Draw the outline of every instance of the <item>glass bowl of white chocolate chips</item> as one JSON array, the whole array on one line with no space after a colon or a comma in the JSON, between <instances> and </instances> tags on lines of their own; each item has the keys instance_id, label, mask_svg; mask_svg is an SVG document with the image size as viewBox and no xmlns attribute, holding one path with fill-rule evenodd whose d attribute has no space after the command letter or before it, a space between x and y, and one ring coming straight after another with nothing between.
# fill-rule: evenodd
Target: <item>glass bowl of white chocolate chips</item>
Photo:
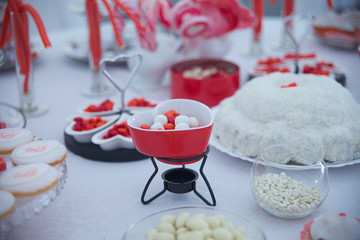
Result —
<instances>
[{"instance_id":1,"label":"glass bowl of white chocolate chips","mask_svg":"<svg viewBox=\"0 0 360 240\"><path fill-rule=\"evenodd\" d=\"M200 240L204 239L225 240L231 239L256 240L265 240L266 238L262 230L258 226L247 219L237 214L224 210L212 207L200 206L184 206L160 211L150 215L131 225L124 235L122 240L155 240L159 239L168 240L183 240L187 239Z\"/></svg>"},{"instance_id":2,"label":"glass bowl of white chocolate chips","mask_svg":"<svg viewBox=\"0 0 360 240\"><path fill-rule=\"evenodd\" d=\"M275 216L283 218L300 218L308 215L314 212L323 202L327 196L329 188L329 179L327 166L319 154L310 148L302 145L279 144L264 148L260 153L253 164L251 172L250 181L252 192L260 206L269 213Z\"/></svg>"}]
</instances>

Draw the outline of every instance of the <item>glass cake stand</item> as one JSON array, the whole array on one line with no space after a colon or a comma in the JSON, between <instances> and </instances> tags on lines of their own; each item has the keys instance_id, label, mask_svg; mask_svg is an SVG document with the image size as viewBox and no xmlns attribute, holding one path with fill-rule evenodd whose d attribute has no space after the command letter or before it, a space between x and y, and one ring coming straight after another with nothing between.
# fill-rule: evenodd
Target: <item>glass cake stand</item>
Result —
<instances>
[{"instance_id":1,"label":"glass cake stand","mask_svg":"<svg viewBox=\"0 0 360 240\"><path fill-rule=\"evenodd\" d=\"M16 198L15 203L15 211L10 215L0 220L0 240L4 240L7 239L9 233L13 227L20 226L23 221L27 220L31 220L34 215L41 213L43 209L48 207L55 200L60 193L64 186L66 182L68 172L66 160L65 160L60 164L55 167L59 174L59 182L55 187L48 191L39 195L31 197L20 198Z\"/></svg>"}]
</instances>

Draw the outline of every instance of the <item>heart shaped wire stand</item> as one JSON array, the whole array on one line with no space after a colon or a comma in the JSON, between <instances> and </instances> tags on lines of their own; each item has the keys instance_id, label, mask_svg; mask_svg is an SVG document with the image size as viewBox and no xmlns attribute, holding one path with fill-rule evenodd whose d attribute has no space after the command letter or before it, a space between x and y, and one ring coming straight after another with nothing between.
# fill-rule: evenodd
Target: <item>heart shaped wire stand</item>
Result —
<instances>
[{"instance_id":1,"label":"heart shaped wire stand","mask_svg":"<svg viewBox=\"0 0 360 240\"><path fill-rule=\"evenodd\" d=\"M129 54L131 55L123 54L119 55L112 58L103 58L100 62L100 70L111 83L120 93L120 109L119 113L120 115L124 112L128 112L125 108L125 95L126 91L128 88L141 65L142 61L142 57L140 53ZM124 62L131 59L136 57L138 61L137 61L124 85L120 86L117 82L112 76L109 72L106 67L106 63Z\"/></svg>"}]
</instances>

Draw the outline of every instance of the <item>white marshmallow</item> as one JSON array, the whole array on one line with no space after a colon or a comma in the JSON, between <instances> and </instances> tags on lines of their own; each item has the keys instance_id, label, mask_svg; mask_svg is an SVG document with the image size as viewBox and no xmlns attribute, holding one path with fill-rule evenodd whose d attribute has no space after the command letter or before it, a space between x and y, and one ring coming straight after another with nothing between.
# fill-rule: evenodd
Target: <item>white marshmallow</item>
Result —
<instances>
[{"instance_id":1,"label":"white marshmallow","mask_svg":"<svg viewBox=\"0 0 360 240\"><path fill-rule=\"evenodd\" d=\"M181 122L177 124L176 123L175 128L176 130L189 129L190 129L190 126L185 122Z\"/></svg>"},{"instance_id":2,"label":"white marshmallow","mask_svg":"<svg viewBox=\"0 0 360 240\"><path fill-rule=\"evenodd\" d=\"M162 114L160 114L154 117L154 122L158 122L162 124L163 125L169 122L168 121L168 120L166 116Z\"/></svg>"},{"instance_id":3,"label":"white marshmallow","mask_svg":"<svg viewBox=\"0 0 360 240\"><path fill-rule=\"evenodd\" d=\"M155 122L151 127L152 130L159 130L160 129L164 130L164 128L162 124L158 122Z\"/></svg>"},{"instance_id":4,"label":"white marshmallow","mask_svg":"<svg viewBox=\"0 0 360 240\"><path fill-rule=\"evenodd\" d=\"M194 117L189 117L187 121L187 122L190 127L191 128L200 126L199 125L199 124L198 120Z\"/></svg>"},{"instance_id":5,"label":"white marshmallow","mask_svg":"<svg viewBox=\"0 0 360 240\"><path fill-rule=\"evenodd\" d=\"M176 117L175 120L175 125L177 125L182 122L188 123L187 122L189 118L188 116L184 115L180 115Z\"/></svg>"}]
</instances>

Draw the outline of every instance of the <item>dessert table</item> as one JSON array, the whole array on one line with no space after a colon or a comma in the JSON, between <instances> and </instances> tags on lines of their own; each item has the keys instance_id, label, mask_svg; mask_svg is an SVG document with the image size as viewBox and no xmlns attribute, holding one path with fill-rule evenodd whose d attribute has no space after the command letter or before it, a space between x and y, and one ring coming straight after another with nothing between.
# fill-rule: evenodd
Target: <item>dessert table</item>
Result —
<instances>
[{"instance_id":1,"label":"dessert table","mask_svg":"<svg viewBox=\"0 0 360 240\"><path fill-rule=\"evenodd\" d=\"M154 170L150 159L122 162L105 162L86 159L69 151L67 159L68 177L64 188L56 200L46 209L11 230L8 236L8 240L25 239L110 239L120 239L131 224L152 213L168 208L191 205L206 205L194 193L180 194L166 193L147 205L141 204L141 195L146 182ZM252 163L225 154L210 146L210 150L204 171L215 195L218 208L225 209L243 215L261 227L269 240L282 239L299 239L300 233L305 223L320 214L344 212L360 218L360 164L329 169L330 187L327 199L312 215L298 219L283 219L272 216L259 207L251 193L249 180ZM90 83L90 72L87 64L70 58L64 54L63 45L65 40L78 37L80 32L85 32L87 29L70 29L48 32L52 47L40 52L35 64L35 80L36 102L49 106L49 112L37 118L28 118L26 128L32 131L34 135L42 139L57 140L64 143L64 130L68 123L65 118L76 115L80 107L93 103L94 99L86 98L79 92ZM305 52L316 52L319 59L332 61L343 67L347 78L347 87L357 102L360 102L360 59L357 51L332 48L320 43L314 36L309 35L301 49ZM257 59L244 54L250 44L250 29L230 33L231 48L224 58L239 64L241 71L241 85L245 84L248 72ZM10 103L15 106L19 105L17 86L14 70L0 72L0 101ZM266 18L264 28L263 42L265 50L270 54L282 53L274 48L274 44L280 41L281 24L278 18ZM168 85L148 91L130 88L129 92L125 93L127 98L143 96L160 101L171 98ZM159 177L154 179L148 191L148 195L153 195L162 189L162 179ZM208 199L209 195L205 183L199 179L197 186L198 190ZM160 172L169 168L168 164L159 164ZM199 169L200 162L187 166L190 168ZM126 77L126 70L122 70L118 72Z\"/></svg>"}]
</instances>

